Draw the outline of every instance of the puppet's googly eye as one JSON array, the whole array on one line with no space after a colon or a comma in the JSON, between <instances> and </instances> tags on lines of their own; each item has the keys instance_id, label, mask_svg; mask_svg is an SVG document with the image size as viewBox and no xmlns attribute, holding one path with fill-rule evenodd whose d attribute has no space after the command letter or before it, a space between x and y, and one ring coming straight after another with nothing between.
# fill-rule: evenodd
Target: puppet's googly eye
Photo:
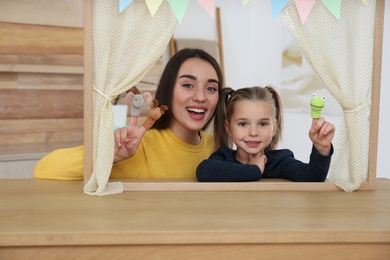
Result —
<instances>
[{"instance_id":1,"label":"puppet's googly eye","mask_svg":"<svg viewBox=\"0 0 390 260\"><path fill-rule=\"evenodd\" d=\"M326 97L324 96L321 98L324 100L326 100Z\"/></svg>"},{"instance_id":2,"label":"puppet's googly eye","mask_svg":"<svg viewBox=\"0 0 390 260\"><path fill-rule=\"evenodd\" d=\"M317 95L315 94L313 94L312 97L313 98L317 97Z\"/></svg>"}]
</instances>

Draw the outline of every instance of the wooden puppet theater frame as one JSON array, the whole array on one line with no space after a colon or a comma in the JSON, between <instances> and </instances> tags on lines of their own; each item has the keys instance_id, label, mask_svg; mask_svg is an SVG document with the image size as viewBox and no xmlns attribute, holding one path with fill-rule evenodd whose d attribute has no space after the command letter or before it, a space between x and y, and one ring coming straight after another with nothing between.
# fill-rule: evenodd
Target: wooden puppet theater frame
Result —
<instances>
[{"instance_id":1,"label":"wooden puppet theater frame","mask_svg":"<svg viewBox=\"0 0 390 260\"><path fill-rule=\"evenodd\" d=\"M124 191L131 191L141 190L150 191L185 191L189 190L194 191L237 191L260 190L339 190L341 189L332 182L318 183L297 183L278 179L274 180L267 179L263 179L259 182L235 183L199 183L195 180L178 179L153 179L147 180L131 179L123 180ZM384 21L384 0L377 0L376 5L375 30L374 41L374 59L372 77L372 93L370 113L370 122L369 153L368 176L367 181L360 186L359 190L376 190L376 169L378 138L380 88L382 55L382 44ZM93 0L84 0L84 182L87 182L91 176L93 169L93 121L93 105L92 101L93 51L93 47L92 37L93 33L92 12Z\"/></svg>"}]
</instances>

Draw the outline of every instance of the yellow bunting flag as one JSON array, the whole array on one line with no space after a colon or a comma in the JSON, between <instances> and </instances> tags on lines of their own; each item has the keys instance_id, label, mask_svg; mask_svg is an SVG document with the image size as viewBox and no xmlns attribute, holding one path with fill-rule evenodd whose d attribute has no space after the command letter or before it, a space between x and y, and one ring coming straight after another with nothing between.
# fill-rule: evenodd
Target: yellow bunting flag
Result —
<instances>
[{"instance_id":1,"label":"yellow bunting flag","mask_svg":"<svg viewBox=\"0 0 390 260\"><path fill-rule=\"evenodd\" d=\"M163 0L145 0L146 2L146 4L151 15L153 17L159 8L162 3Z\"/></svg>"},{"instance_id":2,"label":"yellow bunting flag","mask_svg":"<svg viewBox=\"0 0 390 260\"><path fill-rule=\"evenodd\" d=\"M243 7L244 6L251 1L249 0L243 0L242 3Z\"/></svg>"}]
</instances>

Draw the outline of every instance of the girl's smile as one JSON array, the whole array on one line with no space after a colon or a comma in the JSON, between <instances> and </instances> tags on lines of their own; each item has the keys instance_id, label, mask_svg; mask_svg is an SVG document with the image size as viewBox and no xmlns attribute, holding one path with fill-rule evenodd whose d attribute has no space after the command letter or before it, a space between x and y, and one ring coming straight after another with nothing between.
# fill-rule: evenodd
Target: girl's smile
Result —
<instances>
[{"instance_id":1,"label":"girl's smile","mask_svg":"<svg viewBox=\"0 0 390 260\"><path fill-rule=\"evenodd\" d=\"M244 141L247 145L248 146L251 148L255 148L259 146L261 142L259 141Z\"/></svg>"},{"instance_id":2,"label":"girl's smile","mask_svg":"<svg viewBox=\"0 0 390 260\"><path fill-rule=\"evenodd\" d=\"M276 131L276 120L274 117L272 108L268 103L261 101L242 100L235 103L234 111L229 122L225 121L225 127L228 134L232 139L237 148L237 160L245 161L248 155L264 154L264 150L269 146Z\"/></svg>"}]
</instances>

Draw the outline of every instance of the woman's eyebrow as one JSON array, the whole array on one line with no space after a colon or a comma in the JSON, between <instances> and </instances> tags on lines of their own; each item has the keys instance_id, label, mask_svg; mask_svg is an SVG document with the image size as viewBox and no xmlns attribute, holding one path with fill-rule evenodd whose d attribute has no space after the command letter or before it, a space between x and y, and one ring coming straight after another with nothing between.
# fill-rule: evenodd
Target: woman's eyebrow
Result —
<instances>
[{"instance_id":1,"label":"woman's eyebrow","mask_svg":"<svg viewBox=\"0 0 390 260\"><path fill-rule=\"evenodd\" d=\"M209 79L208 82L213 82L219 84L219 81L215 79Z\"/></svg>"},{"instance_id":2,"label":"woman's eyebrow","mask_svg":"<svg viewBox=\"0 0 390 260\"><path fill-rule=\"evenodd\" d=\"M195 80L197 79L195 76L187 74L184 74L179 77L180 78L187 78Z\"/></svg>"},{"instance_id":3,"label":"woman's eyebrow","mask_svg":"<svg viewBox=\"0 0 390 260\"><path fill-rule=\"evenodd\" d=\"M193 75L188 74L184 74L179 77L180 78L188 78L194 80L198 80L196 79L198 78ZM219 81L215 79L210 79L206 82L213 82L219 84Z\"/></svg>"}]
</instances>

